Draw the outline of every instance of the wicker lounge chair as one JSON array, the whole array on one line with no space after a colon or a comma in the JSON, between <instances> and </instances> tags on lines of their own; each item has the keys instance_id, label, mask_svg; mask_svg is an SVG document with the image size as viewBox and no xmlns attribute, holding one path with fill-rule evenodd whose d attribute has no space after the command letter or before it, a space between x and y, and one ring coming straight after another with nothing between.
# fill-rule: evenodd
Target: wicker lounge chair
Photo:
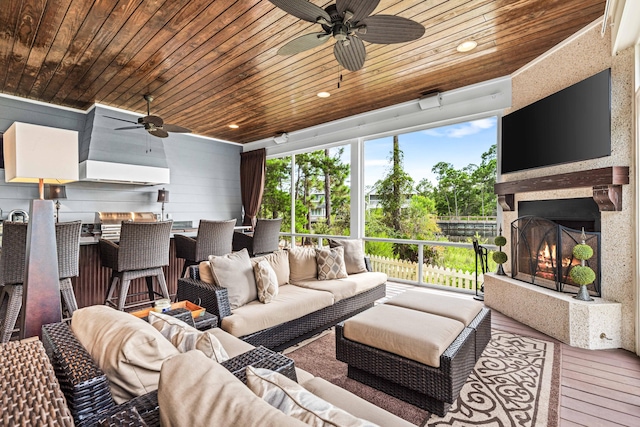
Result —
<instances>
[{"instance_id":1,"label":"wicker lounge chair","mask_svg":"<svg viewBox=\"0 0 640 427\"><path fill-rule=\"evenodd\" d=\"M250 256L254 256L273 252L279 249L279 236L282 218L275 219L258 219L254 230L253 235L238 232L234 233L233 240L233 251L238 251L244 248L248 250Z\"/></svg>"}]
</instances>

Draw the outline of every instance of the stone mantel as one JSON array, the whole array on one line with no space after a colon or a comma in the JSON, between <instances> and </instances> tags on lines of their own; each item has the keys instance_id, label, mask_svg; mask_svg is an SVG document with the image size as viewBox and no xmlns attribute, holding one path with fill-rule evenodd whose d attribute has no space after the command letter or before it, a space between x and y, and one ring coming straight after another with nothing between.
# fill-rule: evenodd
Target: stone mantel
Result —
<instances>
[{"instance_id":1,"label":"stone mantel","mask_svg":"<svg viewBox=\"0 0 640 427\"><path fill-rule=\"evenodd\" d=\"M497 194L499 203L504 211L514 211L515 194L524 192L554 190L560 189L586 187L592 187L593 198L601 211L620 211L622 207L622 185L629 184L629 166L615 166L547 176L543 177L496 183L494 187L495 194Z\"/></svg>"},{"instance_id":2,"label":"stone mantel","mask_svg":"<svg viewBox=\"0 0 640 427\"><path fill-rule=\"evenodd\" d=\"M622 304L615 302L607 301L601 298L596 298L591 302L576 300L572 294L558 292L493 273L485 273L484 278L484 299L485 305L571 346L588 349L608 349L621 347L622 313Z\"/></svg>"}]
</instances>

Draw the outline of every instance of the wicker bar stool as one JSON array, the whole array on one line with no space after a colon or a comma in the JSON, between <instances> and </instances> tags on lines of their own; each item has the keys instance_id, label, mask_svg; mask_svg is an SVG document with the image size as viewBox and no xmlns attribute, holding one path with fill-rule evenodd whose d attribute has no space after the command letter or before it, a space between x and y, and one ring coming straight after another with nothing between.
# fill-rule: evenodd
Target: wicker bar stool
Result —
<instances>
[{"instance_id":1,"label":"wicker bar stool","mask_svg":"<svg viewBox=\"0 0 640 427\"><path fill-rule=\"evenodd\" d=\"M196 238L182 235L174 235L174 239L176 251L176 257L185 260L181 275L181 277L185 277L185 273L190 265L195 265L203 261L208 259L209 255L224 255L232 252L232 244L236 219L217 221L207 220L200 220Z\"/></svg>"},{"instance_id":2,"label":"wicker bar stool","mask_svg":"<svg viewBox=\"0 0 640 427\"><path fill-rule=\"evenodd\" d=\"M282 218L274 219L258 219L254 230L253 235L238 232L234 233L233 240L233 251L238 251L244 248L248 250L250 256L254 256L273 252L279 249L279 236Z\"/></svg>"},{"instance_id":3,"label":"wicker bar stool","mask_svg":"<svg viewBox=\"0 0 640 427\"><path fill-rule=\"evenodd\" d=\"M120 310L149 303L154 300L156 295L166 298L170 298L162 267L169 264L170 231L173 221L150 222L140 222L122 221L119 244L102 238L99 242L100 254L102 266L112 269L110 286L105 300L105 304L111 305ZM127 297L141 295L128 293L131 280L145 276L147 283L149 301L138 302L125 306ZM155 276L160 289L160 293L154 291L153 282ZM120 287L116 301L114 301L114 295L120 281Z\"/></svg>"},{"instance_id":4,"label":"wicker bar stool","mask_svg":"<svg viewBox=\"0 0 640 427\"><path fill-rule=\"evenodd\" d=\"M2 252L0 255L0 287L0 342L4 343L9 341L21 312L25 264L27 229L27 223L11 222L5 221L3 225L2 248Z\"/></svg>"},{"instance_id":5,"label":"wicker bar stool","mask_svg":"<svg viewBox=\"0 0 640 427\"><path fill-rule=\"evenodd\" d=\"M4 285L0 291L0 342L9 342L21 313L24 277L27 229L27 223L5 222L3 229L3 251L0 257L0 282ZM81 221L56 223L55 227L59 277L63 308L66 317L70 317L77 308L77 303L71 280L79 274L79 246L81 227Z\"/></svg>"}]
</instances>

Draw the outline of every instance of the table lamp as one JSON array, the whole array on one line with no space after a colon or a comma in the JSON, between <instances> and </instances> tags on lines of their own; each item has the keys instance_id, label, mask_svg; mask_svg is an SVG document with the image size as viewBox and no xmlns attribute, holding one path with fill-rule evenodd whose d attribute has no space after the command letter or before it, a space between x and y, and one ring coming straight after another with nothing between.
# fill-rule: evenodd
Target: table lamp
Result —
<instances>
[{"instance_id":1,"label":"table lamp","mask_svg":"<svg viewBox=\"0 0 640 427\"><path fill-rule=\"evenodd\" d=\"M48 199L55 200L56 218L56 222L59 222L59 210L61 206L59 199L67 199L66 192L66 186L62 185L50 185L49 190Z\"/></svg>"},{"instance_id":2,"label":"table lamp","mask_svg":"<svg viewBox=\"0 0 640 427\"><path fill-rule=\"evenodd\" d=\"M158 194L157 201L162 203L162 210L161 221L165 221L164 208L165 203L169 202L169 191L164 188L158 190Z\"/></svg>"},{"instance_id":3,"label":"table lamp","mask_svg":"<svg viewBox=\"0 0 640 427\"><path fill-rule=\"evenodd\" d=\"M60 322L62 318L60 296L55 227L53 220L53 201L44 199L44 183L57 185L78 180L78 133L74 131L24 123L14 122L4 134L5 181L13 183L38 183L39 199L32 200L30 206L30 220L28 224L25 263L20 339L41 335L42 324Z\"/></svg>"}]
</instances>

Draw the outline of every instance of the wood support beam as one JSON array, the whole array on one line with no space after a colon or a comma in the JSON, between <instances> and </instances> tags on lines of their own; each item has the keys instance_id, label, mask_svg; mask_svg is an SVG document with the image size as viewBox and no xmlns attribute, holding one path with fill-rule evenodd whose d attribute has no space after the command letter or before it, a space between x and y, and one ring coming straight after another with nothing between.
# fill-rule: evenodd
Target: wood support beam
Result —
<instances>
[{"instance_id":1,"label":"wood support beam","mask_svg":"<svg viewBox=\"0 0 640 427\"><path fill-rule=\"evenodd\" d=\"M598 204L600 211L620 211L622 207L622 185L629 184L629 166L614 166L583 171L573 172L542 177L498 183L494 184L494 190L498 197L499 202L504 211L511 211L515 209L514 195L518 193L537 191L546 191L571 188L592 187L594 201Z\"/></svg>"}]
</instances>

